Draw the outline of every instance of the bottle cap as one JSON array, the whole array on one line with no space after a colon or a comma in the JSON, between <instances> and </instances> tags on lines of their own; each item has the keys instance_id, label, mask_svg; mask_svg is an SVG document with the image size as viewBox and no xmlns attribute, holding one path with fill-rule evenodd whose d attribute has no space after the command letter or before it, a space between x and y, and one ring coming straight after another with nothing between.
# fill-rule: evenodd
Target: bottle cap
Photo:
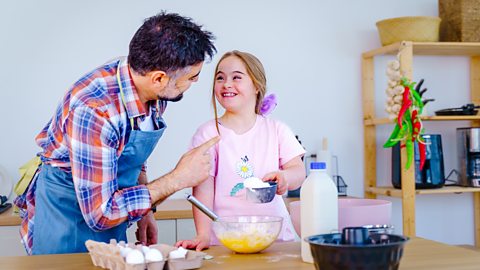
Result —
<instances>
[{"instance_id":1,"label":"bottle cap","mask_svg":"<svg viewBox=\"0 0 480 270\"><path fill-rule=\"evenodd\" d=\"M326 169L326 163L324 162L311 162L310 167L310 169Z\"/></svg>"}]
</instances>

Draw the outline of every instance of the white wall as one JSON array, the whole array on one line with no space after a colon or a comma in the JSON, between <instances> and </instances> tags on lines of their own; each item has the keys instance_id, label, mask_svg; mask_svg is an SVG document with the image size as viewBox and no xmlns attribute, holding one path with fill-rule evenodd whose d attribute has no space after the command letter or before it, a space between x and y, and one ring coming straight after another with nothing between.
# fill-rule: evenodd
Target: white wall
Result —
<instances>
[{"instance_id":1,"label":"white wall","mask_svg":"<svg viewBox=\"0 0 480 270\"><path fill-rule=\"evenodd\" d=\"M1 78L0 103L0 114L3 118L0 136L0 163L12 178L17 179L17 168L39 150L33 139L51 116L57 103L70 85L84 73L113 57L127 54L129 40L145 18L163 9L191 17L217 36L216 44L219 51L212 63L205 65L199 82L191 88L182 102L170 106L166 114L168 129L149 161L149 177L154 178L172 169L186 148L190 138L198 125L213 117L209 99L214 65L223 52L234 49L249 51L258 56L266 66L269 88L278 95L279 105L272 116L287 123L300 137L308 152L313 152L321 146L321 137L328 136L331 150L339 157L341 174L348 183L348 195L363 196L363 139L360 56L362 52L375 48L380 44L374 22L386 18L413 15L438 15L437 0L415 0L393 1L374 0L354 1L283 0L271 1L246 0L237 2L216 0L206 1L183 0L171 1L105 1L17 0L2 3L0 10L0 74ZM472 207L470 195L437 196L417 198L417 235L450 243L473 244ZM429 95L438 99L430 106L431 111L441 108L461 105L467 101L468 60L461 58L427 58L415 59L415 77L425 77ZM437 123L432 127L439 131L448 126L448 137L444 138L447 172L454 166L454 128L451 124ZM377 60L378 113L383 110L383 99L385 57ZM378 164L379 179L389 179L389 151L379 150L377 154L386 158ZM394 224L401 233L400 204L395 200ZM379 146L386 139L391 127L379 127Z\"/></svg>"}]
</instances>

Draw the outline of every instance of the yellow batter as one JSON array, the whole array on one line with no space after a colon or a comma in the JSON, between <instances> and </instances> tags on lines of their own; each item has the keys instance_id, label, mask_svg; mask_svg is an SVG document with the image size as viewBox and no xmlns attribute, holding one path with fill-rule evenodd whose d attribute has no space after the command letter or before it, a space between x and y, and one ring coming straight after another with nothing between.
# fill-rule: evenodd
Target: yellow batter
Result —
<instances>
[{"instance_id":1,"label":"yellow batter","mask_svg":"<svg viewBox=\"0 0 480 270\"><path fill-rule=\"evenodd\" d=\"M277 235L271 234L248 234L240 235L237 233L230 233L226 232L219 237L220 242L228 248L236 252L241 253L254 253L262 251L275 241Z\"/></svg>"}]
</instances>

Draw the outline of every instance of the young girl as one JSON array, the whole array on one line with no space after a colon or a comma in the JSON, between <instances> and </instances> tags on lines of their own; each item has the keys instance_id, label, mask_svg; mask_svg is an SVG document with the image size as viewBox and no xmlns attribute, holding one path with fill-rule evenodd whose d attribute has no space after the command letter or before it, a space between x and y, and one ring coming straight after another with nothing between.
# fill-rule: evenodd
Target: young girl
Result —
<instances>
[{"instance_id":1,"label":"young girl","mask_svg":"<svg viewBox=\"0 0 480 270\"><path fill-rule=\"evenodd\" d=\"M222 139L215 147L210 150L212 168L209 179L193 189L193 195L211 209L219 216L246 215L258 215L279 216L283 217L283 224L279 239L285 241L294 240L294 230L282 196L288 190L293 190L299 188L305 178L305 170L301 158L305 152L291 131L284 123L262 116L262 108L269 107L263 104L266 91L266 78L264 69L260 61L253 55L245 52L233 51L223 55L216 67L212 99L216 118L204 124L199 127L192 139L192 148L220 134ZM245 190L236 191L235 186L250 177L257 177L265 181L273 181L277 183L277 193L272 202L263 204L250 202L245 199ZM211 229L211 220L204 214L194 207L193 212L197 235L194 240L185 240L177 242L176 246L193 249L200 250L219 243ZM218 119L215 98L225 110L224 114Z\"/></svg>"}]
</instances>

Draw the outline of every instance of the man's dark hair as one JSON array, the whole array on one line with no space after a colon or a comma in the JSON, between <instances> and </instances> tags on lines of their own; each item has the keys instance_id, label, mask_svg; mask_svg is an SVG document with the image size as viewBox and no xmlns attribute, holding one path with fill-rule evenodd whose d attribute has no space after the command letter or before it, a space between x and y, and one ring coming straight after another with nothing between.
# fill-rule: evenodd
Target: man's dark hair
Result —
<instances>
[{"instance_id":1,"label":"man's dark hair","mask_svg":"<svg viewBox=\"0 0 480 270\"><path fill-rule=\"evenodd\" d=\"M201 30L202 26L195 24L191 18L181 16L174 13L163 12L146 19L144 23L137 31L130 42L128 60L132 69L143 76L148 72L156 70L161 70L170 73L181 69L204 61L207 56L211 59L217 50L213 44L214 37L212 33L207 31Z\"/></svg>"}]
</instances>

